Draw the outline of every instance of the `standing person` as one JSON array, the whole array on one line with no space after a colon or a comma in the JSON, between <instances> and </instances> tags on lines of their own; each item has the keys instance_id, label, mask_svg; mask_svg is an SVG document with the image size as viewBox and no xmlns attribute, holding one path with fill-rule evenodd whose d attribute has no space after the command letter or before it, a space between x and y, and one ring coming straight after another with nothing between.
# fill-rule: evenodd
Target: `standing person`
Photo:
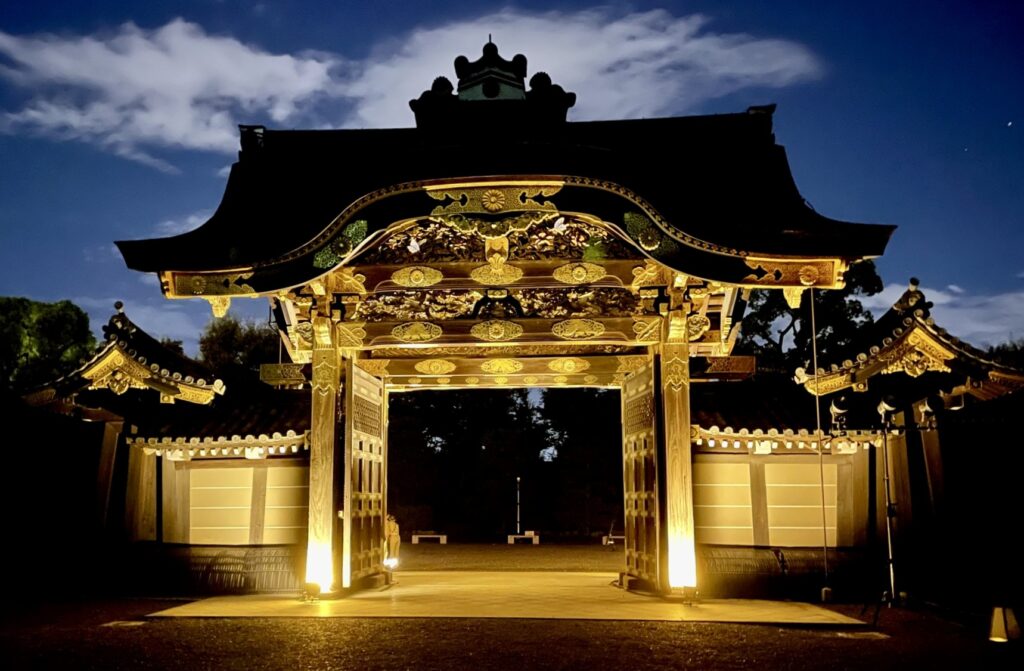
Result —
<instances>
[{"instance_id":1,"label":"standing person","mask_svg":"<svg viewBox=\"0 0 1024 671\"><path fill-rule=\"evenodd\" d=\"M387 554L385 561L385 565L392 570L397 567L398 563L401 539L399 526L394 515L388 514L386 522L385 531Z\"/></svg>"}]
</instances>

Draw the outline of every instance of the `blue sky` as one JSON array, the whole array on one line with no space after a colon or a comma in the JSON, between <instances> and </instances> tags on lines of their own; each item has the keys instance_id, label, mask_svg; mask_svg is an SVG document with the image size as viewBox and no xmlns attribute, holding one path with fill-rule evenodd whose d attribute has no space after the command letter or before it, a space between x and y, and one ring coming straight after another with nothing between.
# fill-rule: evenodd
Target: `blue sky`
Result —
<instances>
[{"instance_id":1,"label":"blue sky","mask_svg":"<svg viewBox=\"0 0 1024 671\"><path fill-rule=\"evenodd\" d=\"M153 277L128 271L111 244L114 239L162 236L198 225L217 206L237 145L237 123L262 123L275 128L406 126L414 122L406 103L440 75L453 76L452 60L461 53L474 58L490 32L506 57L519 52L579 97L573 119L644 117L743 111L749 105L776 102L776 139L787 148L797 185L816 210L835 218L900 226L879 265L888 290L872 305L884 309L912 275L920 277L941 324L978 345L1024 337L1024 2L674 2L590 3L342 2L50 2L5 4L0 26L0 293L43 300L72 299L88 310L97 327L106 321L115 299L125 300L130 316L152 333L184 339L189 350L210 314L205 303L163 300ZM266 315L265 303L235 301L244 316Z\"/></svg>"}]
</instances>

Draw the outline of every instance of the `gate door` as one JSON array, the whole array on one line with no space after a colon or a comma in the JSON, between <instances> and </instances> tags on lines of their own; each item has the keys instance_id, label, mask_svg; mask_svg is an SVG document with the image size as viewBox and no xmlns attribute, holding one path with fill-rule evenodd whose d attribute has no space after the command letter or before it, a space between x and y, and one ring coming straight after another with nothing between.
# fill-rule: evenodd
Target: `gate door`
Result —
<instances>
[{"instance_id":1,"label":"gate door","mask_svg":"<svg viewBox=\"0 0 1024 671\"><path fill-rule=\"evenodd\" d=\"M656 396L653 362L649 362L623 382L621 391L622 403L624 489L626 576L642 579L654 585L659 585L659 549L658 482L656 450Z\"/></svg>"},{"instance_id":2,"label":"gate door","mask_svg":"<svg viewBox=\"0 0 1024 671\"><path fill-rule=\"evenodd\" d=\"M349 587L353 581L383 571L385 538L386 422L386 397L383 382L346 360L345 405L346 409L345 454L346 473L344 499L345 520L343 533L344 555L342 566L343 586Z\"/></svg>"}]
</instances>

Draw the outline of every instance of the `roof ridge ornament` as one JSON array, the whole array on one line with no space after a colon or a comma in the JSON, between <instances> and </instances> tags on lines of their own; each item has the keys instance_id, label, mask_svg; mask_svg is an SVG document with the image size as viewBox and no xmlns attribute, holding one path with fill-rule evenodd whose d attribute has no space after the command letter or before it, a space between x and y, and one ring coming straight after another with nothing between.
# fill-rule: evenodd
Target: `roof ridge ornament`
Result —
<instances>
[{"instance_id":1,"label":"roof ridge ornament","mask_svg":"<svg viewBox=\"0 0 1024 671\"><path fill-rule=\"evenodd\" d=\"M437 77L429 90L410 102L418 128L426 130L464 128L468 125L487 125L498 123L508 126L538 127L565 123L568 109L575 104L576 95L553 83L549 75L543 72L536 73L529 81L530 89L526 90L527 58L519 53L509 61L499 55L497 46L488 37L489 41L484 45L481 57L472 63L466 56L458 56L454 62L458 83L456 87L447 77Z\"/></svg>"}]
</instances>

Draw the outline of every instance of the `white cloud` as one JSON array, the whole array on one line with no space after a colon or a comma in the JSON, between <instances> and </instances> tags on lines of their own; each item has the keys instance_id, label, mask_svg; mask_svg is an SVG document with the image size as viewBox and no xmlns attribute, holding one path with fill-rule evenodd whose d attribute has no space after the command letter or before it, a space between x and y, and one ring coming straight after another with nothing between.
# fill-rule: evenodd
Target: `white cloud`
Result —
<instances>
[{"instance_id":1,"label":"white cloud","mask_svg":"<svg viewBox=\"0 0 1024 671\"><path fill-rule=\"evenodd\" d=\"M121 255L116 245L109 244L90 246L83 249L83 256L85 261L89 263L105 263L115 259L120 259Z\"/></svg>"},{"instance_id":2,"label":"white cloud","mask_svg":"<svg viewBox=\"0 0 1024 671\"><path fill-rule=\"evenodd\" d=\"M155 233L162 236L172 236L181 234L195 229L208 220L211 215L210 210L201 210L176 219L167 219L156 224L154 228Z\"/></svg>"},{"instance_id":3,"label":"white cloud","mask_svg":"<svg viewBox=\"0 0 1024 671\"><path fill-rule=\"evenodd\" d=\"M505 59L522 52L529 58L530 73L542 70L551 74L553 81L578 94L577 106L569 113L576 119L631 118L689 112L707 101L749 86L782 87L817 76L821 69L808 49L792 41L756 38L742 33L724 34L707 31L708 18L698 15L676 17L663 10L624 14L605 9L564 12L531 13L509 9L475 18L412 31L408 36L379 47L357 70L344 88L356 101L348 124L360 126L408 125L411 120L407 100L418 96L439 74L454 79L452 60L460 53L474 61L480 54L481 36L492 33Z\"/></svg>"},{"instance_id":4,"label":"white cloud","mask_svg":"<svg viewBox=\"0 0 1024 671\"><path fill-rule=\"evenodd\" d=\"M228 152L237 149L236 117L264 114L277 123L291 118L302 104L333 88L329 71L338 63L328 55L274 55L230 37L208 35L200 26L177 18L156 30L144 30L129 22L110 34L84 36L42 35L18 36L0 32L0 54L8 64L0 65L0 75L32 92L33 97L23 109L2 115L0 129L10 132L25 131L98 144L122 156L168 171L174 167L149 152L150 148L170 147Z\"/></svg>"},{"instance_id":5,"label":"white cloud","mask_svg":"<svg viewBox=\"0 0 1024 671\"><path fill-rule=\"evenodd\" d=\"M205 302L193 301L169 301L157 296L153 301L123 299L125 313L136 324L149 334L158 339L164 337L183 341L187 344L196 344L205 322L202 317L204 308L209 314L209 307ZM113 306L117 298L76 297L71 299L73 303L83 308L89 315L94 332L99 334L102 326L108 322L110 317L115 311ZM191 348L186 347L187 351L195 351L195 347Z\"/></svg>"},{"instance_id":6,"label":"white cloud","mask_svg":"<svg viewBox=\"0 0 1024 671\"><path fill-rule=\"evenodd\" d=\"M715 98L751 86L782 87L818 76L821 67L804 46L790 41L709 31L707 18L699 15L677 17L663 10L623 13L608 9L540 13L508 9L415 31L378 45L364 61L354 61L326 53L273 54L229 36L209 35L202 27L179 18L151 31L128 23L109 33L81 36L44 34L19 37L0 31L0 76L23 88L31 97L21 109L0 114L0 132L26 132L93 143L124 157L164 170L175 169L155 153L168 147L231 153L238 148L236 123L265 119L277 124L323 126L323 118L314 118L312 108L325 99L333 102L337 125L374 127L409 126L414 120L407 101L418 96L439 74L454 78L452 60L461 53L475 60L484 36L492 32L505 57L525 52L532 71L546 70L556 82L579 95L572 116L578 119L625 118L686 113Z\"/></svg>"},{"instance_id":7,"label":"white cloud","mask_svg":"<svg viewBox=\"0 0 1024 671\"><path fill-rule=\"evenodd\" d=\"M962 294L966 291L961 287L957 285L953 284L949 284L946 288L951 292L955 294Z\"/></svg>"},{"instance_id":8,"label":"white cloud","mask_svg":"<svg viewBox=\"0 0 1024 671\"><path fill-rule=\"evenodd\" d=\"M950 285L950 289L956 288L960 291L946 291L921 287L926 299L934 304L931 314L937 324L965 342L982 349L1024 336L1024 291L1011 291L993 294L972 294L955 285ZM860 299L877 317L881 315L900 297L907 287L901 284L888 284L880 294Z\"/></svg>"}]
</instances>

